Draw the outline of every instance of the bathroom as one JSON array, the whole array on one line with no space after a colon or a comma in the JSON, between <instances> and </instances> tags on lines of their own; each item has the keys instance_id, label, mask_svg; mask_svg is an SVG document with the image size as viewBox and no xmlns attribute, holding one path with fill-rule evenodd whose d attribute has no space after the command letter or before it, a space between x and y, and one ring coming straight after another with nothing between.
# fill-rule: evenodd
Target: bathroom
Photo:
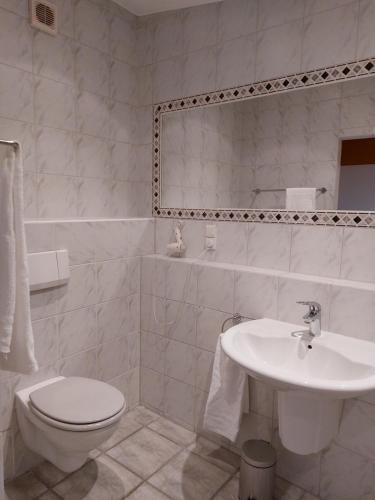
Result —
<instances>
[{"instance_id":1,"label":"bathroom","mask_svg":"<svg viewBox=\"0 0 375 500\"><path fill-rule=\"evenodd\" d=\"M375 383L371 374L375 367L375 277L374 152L375 108L375 0L0 0L0 436L0 500L249 500L268 500L271 496L239 491L248 478L240 448L249 440L261 441L275 458L261 471L275 500L375 500ZM27 294L19 293L26 306L22 316L33 328L17 329L26 342L3 349L8 340L1 317L9 294L6 284L19 265L28 265ZM233 334L256 332L264 325L267 349L256 351L270 361L266 374L229 355ZM240 382L234 386L238 396L215 421L225 432L214 432L214 409L215 365L221 353ZM24 257L11 267L6 259L6 226L14 218L20 223L12 236ZM116 421L105 436L94 430L95 446L83 442L85 433L76 426L112 419ZM286 348L267 334L292 325L302 330L284 335ZM278 373L276 369L298 346L309 349ZM309 385L308 399L298 399L300 384ZM10 190L23 185L23 197L12 198ZM19 361L22 353L33 361L28 369ZM61 453L62 448L72 448L76 437L77 453ZM91 415L78 423L82 408ZM52 447L46 436L59 436Z\"/></svg>"}]
</instances>

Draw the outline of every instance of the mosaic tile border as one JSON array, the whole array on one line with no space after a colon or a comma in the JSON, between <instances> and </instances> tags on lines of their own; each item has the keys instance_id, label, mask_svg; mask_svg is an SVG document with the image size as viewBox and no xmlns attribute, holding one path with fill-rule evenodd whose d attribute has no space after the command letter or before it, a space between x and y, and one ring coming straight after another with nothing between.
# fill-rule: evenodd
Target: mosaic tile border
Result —
<instances>
[{"instance_id":1,"label":"mosaic tile border","mask_svg":"<svg viewBox=\"0 0 375 500\"><path fill-rule=\"evenodd\" d=\"M322 225L375 227L375 212L329 211L303 212L289 212L285 210L225 209L202 209L166 208L161 207L161 157L160 153L161 137L161 123L163 114L192 108L215 105L222 102L232 102L254 98L258 96L285 92L296 89L325 85L329 83L362 78L375 73L375 58L362 60L339 65L254 83L229 89L215 91L198 95L155 104L153 108L153 161L152 204L154 217L192 219L214 221L226 221Z\"/></svg>"}]
</instances>

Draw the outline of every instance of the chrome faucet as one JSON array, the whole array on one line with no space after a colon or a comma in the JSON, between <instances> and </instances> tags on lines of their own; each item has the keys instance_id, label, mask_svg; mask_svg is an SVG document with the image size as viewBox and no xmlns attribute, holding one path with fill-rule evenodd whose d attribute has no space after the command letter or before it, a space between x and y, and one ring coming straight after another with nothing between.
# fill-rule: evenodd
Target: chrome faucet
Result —
<instances>
[{"instance_id":1,"label":"chrome faucet","mask_svg":"<svg viewBox=\"0 0 375 500\"><path fill-rule=\"evenodd\" d=\"M312 301L297 301L298 305L299 304L305 305L309 307L309 311L303 317L305 323L309 325L309 332L312 336L316 337L321 335L321 306L319 303Z\"/></svg>"}]
</instances>

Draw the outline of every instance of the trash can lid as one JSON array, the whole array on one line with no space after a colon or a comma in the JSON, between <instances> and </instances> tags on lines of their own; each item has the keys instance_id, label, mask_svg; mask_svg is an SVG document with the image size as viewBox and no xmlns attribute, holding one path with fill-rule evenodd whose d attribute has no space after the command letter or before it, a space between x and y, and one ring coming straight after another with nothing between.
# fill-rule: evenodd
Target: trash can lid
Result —
<instances>
[{"instance_id":1,"label":"trash can lid","mask_svg":"<svg viewBox=\"0 0 375 500\"><path fill-rule=\"evenodd\" d=\"M267 468L272 466L276 463L276 459L277 459L275 450L270 443L262 440L247 440L243 445L241 454L242 458L246 463L255 467L262 468Z\"/></svg>"}]
</instances>

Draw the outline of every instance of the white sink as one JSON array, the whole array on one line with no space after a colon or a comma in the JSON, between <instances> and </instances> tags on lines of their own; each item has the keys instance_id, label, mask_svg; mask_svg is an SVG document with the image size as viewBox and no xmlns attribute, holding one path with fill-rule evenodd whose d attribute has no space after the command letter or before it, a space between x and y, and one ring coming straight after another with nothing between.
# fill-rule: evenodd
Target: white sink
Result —
<instances>
[{"instance_id":1,"label":"white sink","mask_svg":"<svg viewBox=\"0 0 375 500\"><path fill-rule=\"evenodd\" d=\"M231 328L222 336L222 348L228 356L246 370L249 375L274 387L278 391L279 428L280 436L284 445L293 451L303 454L316 452L328 445L338 429L343 399L357 396L375 389L375 343L322 331L321 336L312 338L304 328L298 325L267 319L261 319L242 323ZM307 332L301 336L301 332Z\"/></svg>"}]
</instances>

